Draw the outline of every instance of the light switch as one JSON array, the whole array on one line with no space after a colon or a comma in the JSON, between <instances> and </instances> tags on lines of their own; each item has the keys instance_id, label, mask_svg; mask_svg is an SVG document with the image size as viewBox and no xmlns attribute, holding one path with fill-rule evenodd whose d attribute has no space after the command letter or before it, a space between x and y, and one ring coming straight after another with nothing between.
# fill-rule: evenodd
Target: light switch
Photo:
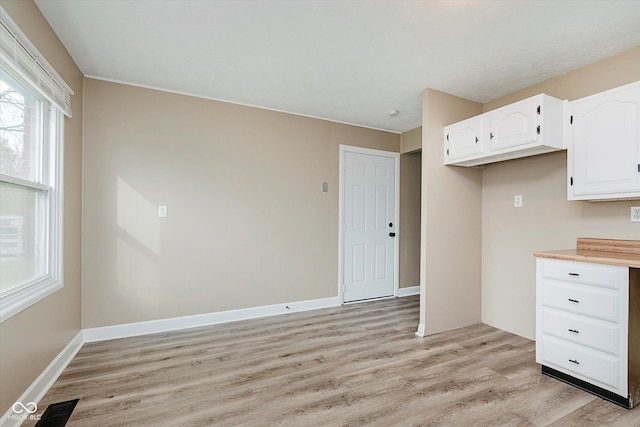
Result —
<instances>
[{"instance_id":1,"label":"light switch","mask_svg":"<svg viewBox=\"0 0 640 427\"><path fill-rule=\"evenodd\" d=\"M163 205L159 205L158 208L158 217L161 218L166 218L168 210L167 211L167 206Z\"/></svg>"}]
</instances>

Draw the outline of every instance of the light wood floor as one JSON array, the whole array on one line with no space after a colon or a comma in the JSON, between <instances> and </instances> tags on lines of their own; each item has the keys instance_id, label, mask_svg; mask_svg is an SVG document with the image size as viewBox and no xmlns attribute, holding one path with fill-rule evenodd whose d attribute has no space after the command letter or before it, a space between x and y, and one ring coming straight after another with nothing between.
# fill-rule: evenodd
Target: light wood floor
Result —
<instances>
[{"instance_id":1,"label":"light wood floor","mask_svg":"<svg viewBox=\"0 0 640 427\"><path fill-rule=\"evenodd\" d=\"M401 426L443 425L448 426L640 426L640 409L627 410L541 374L534 355L534 342L482 324L425 338L416 338L419 304L417 296L350 305L335 308L232 323L210 327L95 343L85 345L40 403L40 414L50 403L80 398L68 426L344 426L348 425Z\"/></svg>"}]
</instances>

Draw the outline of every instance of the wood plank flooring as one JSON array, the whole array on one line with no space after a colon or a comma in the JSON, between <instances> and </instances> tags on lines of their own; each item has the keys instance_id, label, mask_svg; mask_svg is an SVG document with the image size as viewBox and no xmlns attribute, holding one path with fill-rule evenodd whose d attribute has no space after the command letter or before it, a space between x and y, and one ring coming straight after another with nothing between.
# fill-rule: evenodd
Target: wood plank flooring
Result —
<instances>
[{"instance_id":1,"label":"wood plank flooring","mask_svg":"<svg viewBox=\"0 0 640 427\"><path fill-rule=\"evenodd\" d=\"M39 404L39 414L50 404L76 398L80 400L67 426L360 426L640 426L640 410L626 410L566 384L542 375L536 362L534 342L482 324L424 338L414 336L419 320L419 302L417 296L358 304L175 332L86 344Z\"/></svg>"}]
</instances>

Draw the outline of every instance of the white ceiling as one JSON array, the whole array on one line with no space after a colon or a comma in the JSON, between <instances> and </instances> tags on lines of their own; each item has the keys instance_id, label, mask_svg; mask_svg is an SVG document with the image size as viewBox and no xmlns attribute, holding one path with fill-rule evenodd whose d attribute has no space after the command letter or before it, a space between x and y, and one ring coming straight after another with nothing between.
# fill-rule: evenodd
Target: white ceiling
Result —
<instances>
[{"instance_id":1,"label":"white ceiling","mask_svg":"<svg viewBox=\"0 0 640 427\"><path fill-rule=\"evenodd\" d=\"M133 84L397 132L410 130L421 125L421 91L428 87L484 103L527 86L640 45L640 0L555 0L396 1L178 0L36 0L37 4L85 76ZM400 110L396 117L389 116L389 110Z\"/></svg>"}]
</instances>

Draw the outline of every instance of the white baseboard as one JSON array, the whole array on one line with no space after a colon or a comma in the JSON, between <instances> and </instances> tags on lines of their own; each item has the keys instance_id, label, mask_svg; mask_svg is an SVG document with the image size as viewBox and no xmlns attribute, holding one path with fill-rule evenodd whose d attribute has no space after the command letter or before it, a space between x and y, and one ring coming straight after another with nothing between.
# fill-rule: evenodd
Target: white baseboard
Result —
<instances>
[{"instance_id":1,"label":"white baseboard","mask_svg":"<svg viewBox=\"0 0 640 427\"><path fill-rule=\"evenodd\" d=\"M34 406L29 403L37 405L77 353L83 345L83 334L81 330L76 335L28 388L17 401L31 409ZM12 406L0 419L0 425L5 426L19 426L28 418L30 414L20 406L16 407L22 413L15 413ZM36 411L41 414L43 411Z\"/></svg>"},{"instance_id":2,"label":"white baseboard","mask_svg":"<svg viewBox=\"0 0 640 427\"><path fill-rule=\"evenodd\" d=\"M313 310L322 308L335 307L342 304L338 296L320 299L278 304L241 309L172 318L102 327L84 329L83 334L84 342L92 342L151 334L218 324L236 321L270 316L294 312Z\"/></svg>"},{"instance_id":3,"label":"white baseboard","mask_svg":"<svg viewBox=\"0 0 640 427\"><path fill-rule=\"evenodd\" d=\"M408 296L419 295L420 293L420 286L418 285L416 286L407 287L399 288L398 291L398 297L404 297Z\"/></svg>"},{"instance_id":4,"label":"white baseboard","mask_svg":"<svg viewBox=\"0 0 640 427\"><path fill-rule=\"evenodd\" d=\"M17 401L30 410L38 403L75 356L85 342L91 342L149 334L225 323L229 322L318 309L340 306L341 302L338 297L327 298L263 306L234 310L173 318L96 328L84 329L77 334L28 388ZM31 414L21 406L15 406L21 413L15 413L12 405L0 419L0 426L7 427L19 427ZM35 411L34 417L43 412Z\"/></svg>"},{"instance_id":5,"label":"white baseboard","mask_svg":"<svg viewBox=\"0 0 640 427\"><path fill-rule=\"evenodd\" d=\"M418 331L414 334L420 337L425 337L426 329L426 327L424 323L420 323L417 330Z\"/></svg>"}]
</instances>

